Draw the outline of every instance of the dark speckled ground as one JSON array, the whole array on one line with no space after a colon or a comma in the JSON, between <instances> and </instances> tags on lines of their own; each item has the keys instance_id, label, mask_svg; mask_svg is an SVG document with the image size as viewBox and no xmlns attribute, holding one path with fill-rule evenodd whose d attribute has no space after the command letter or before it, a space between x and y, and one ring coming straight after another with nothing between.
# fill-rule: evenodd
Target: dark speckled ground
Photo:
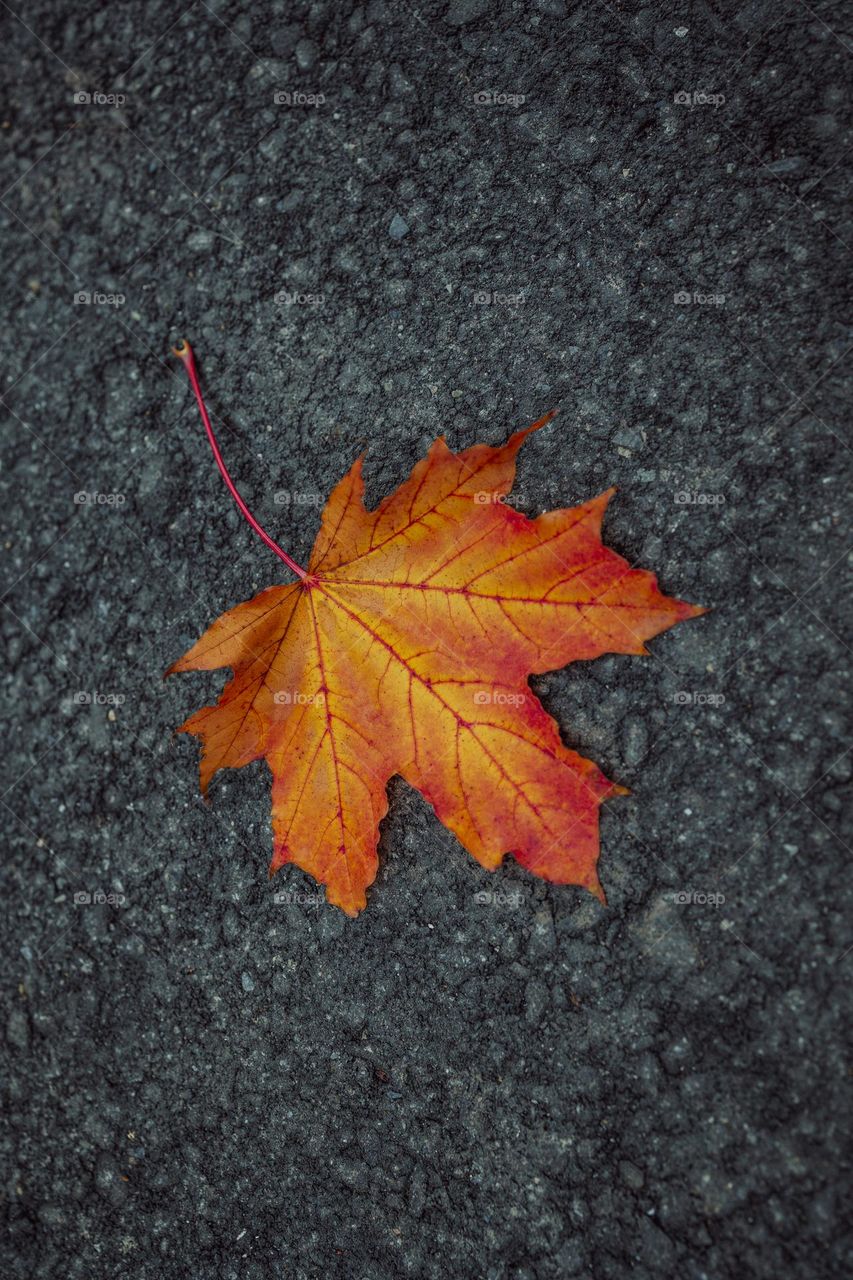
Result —
<instances>
[{"instance_id":1,"label":"dark speckled ground","mask_svg":"<svg viewBox=\"0 0 853 1280\"><path fill-rule=\"evenodd\" d=\"M842 576L850 540L842 512L851 477L843 397L850 347L842 290L853 229L843 201L848 148L849 14L823 3L685 4L287 3L11 3L3 8L4 455L2 517L5 564L4 1023L5 1276L73 1280L506 1280L839 1277L851 1270L845 1252L847 1070L842 1029L850 967L845 680L850 654ZM404 784L393 782L379 878L365 914L350 924L295 870L267 884L269 779L260 764L226 776L206 809L197 796L197 747L171 731L222 679L159 676L219 612L282 576L226 498L167 345L181 334L195 342L228 458L250 504L299 560L313 541L319 499L366 445L370 500L397 484L439 431L456 447L500 439L557 404L562 415L524 447L517 490L530 513L620 486L605 525L610 545L713 613L654 641L650 659L608 657L534 682L570 742L632 791L605 814L600 868L610 905L535 881L511 862L489 880Z\"/></svg>"}]
</instances>

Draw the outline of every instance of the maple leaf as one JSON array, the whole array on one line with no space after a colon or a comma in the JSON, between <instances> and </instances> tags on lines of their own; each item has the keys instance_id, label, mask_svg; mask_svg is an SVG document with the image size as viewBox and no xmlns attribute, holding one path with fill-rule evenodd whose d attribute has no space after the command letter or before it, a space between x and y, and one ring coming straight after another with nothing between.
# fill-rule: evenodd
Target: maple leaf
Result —
<instances>
[{"instance_id":1,"label":"maple leaf","mask_svg":"<svg viewBox=\"0 0 853 1280\"><path fill-rule=\"evenodd\" d=\"M495 870L508 852L529 871L554 883L581 885L605 901L597 873L599 805L624 789L607 780L596 765L563 745L557 725L530 690L527 677L607 653L644 654L646 640L703 609L662 595L652 574L635 568L600 542L601 521L614 489L582 504L529 519L503 500L513 485L516 455L525 438L552 418L548 415L498 448L480 444L454 454L440 438L403 484L370 512L363 504L362 458L332 491L306 573L250 517L221 461L200 393L188 343L175 350L187 367L218 462L242 509L267 542L301 577L296 584L274 586L223 614L167 673L230 667L233 675L215 706L203 707L180 727L202 740L201 791L221 767L236 768L263 757L271 767L274 850L269 874L292 862L326 886L327 899L356 916L377 873L379 825L388 808L386 784L397 773L424 796L442 822L485 869Z\"/></svg>"}]
</instances>

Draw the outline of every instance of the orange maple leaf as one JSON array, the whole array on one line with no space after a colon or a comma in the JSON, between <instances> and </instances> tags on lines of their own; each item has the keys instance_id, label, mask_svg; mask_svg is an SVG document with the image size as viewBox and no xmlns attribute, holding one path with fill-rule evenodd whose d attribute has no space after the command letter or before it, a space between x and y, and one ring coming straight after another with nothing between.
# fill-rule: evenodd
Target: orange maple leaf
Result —
<instances>
[{"instance_id":1,"label":"orange maple leaf","mask_svg":"<svg viewBox=\"0 0 853 1280\"><path fill-rule=\"evenodd\" d=\"M526 869L554 883L582 885L604 901L596 869L599 853L598 810L603 799L625 790L606 779L597 766L563 745L556 725L529 688L528 676L608 653L644 654L646 640L703 609L662 595L652 574L632 567L600 541L601 520L613 489L587 502L530 519L503 501L514 481L516 455L525 437L552 419L550 413L497 449L480 443L455 455L440 438L398 489L369 512L363 502L362 458L331 493L306 574L250 519L271 547L302 577L296 584L271 587L222 615L168 672L232 668L233 676L216 704L194 713L180 729L202 739L201 786L204 793L216 771L265 757L272 771L273 872L292 862L326 886L327 898L353 917L366 905L366 891L377 875L379 825L388 808L386 785L398 773L428 800L438 817L485 869L495 870L509 851ZM176 350L187 367L221 470L244 510L218 453L200 393L188 343Z\"/></svg>"}]
</instances>

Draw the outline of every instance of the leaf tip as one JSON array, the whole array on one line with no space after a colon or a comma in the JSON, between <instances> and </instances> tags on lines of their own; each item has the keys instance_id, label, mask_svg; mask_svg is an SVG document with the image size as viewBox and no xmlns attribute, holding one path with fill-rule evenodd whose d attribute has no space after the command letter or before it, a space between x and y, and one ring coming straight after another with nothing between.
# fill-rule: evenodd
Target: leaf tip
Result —
<instances>
[{"instance_id":1,"label":"leaf tip","mask_svg":"<svg viewBox=\"0 0 853 1280\"><path fill-rule=\"evenodd\" d=\"M604 907L608 906L606 895L602 886L597 876L593 874L593 878L584 886L600 903Z\"/></svg>"},{"instance_id":2,"label":"leaf tip","mask_svg":"<svg viewBox=\"0 0 853 1280\"><path fill-rule=\"evenodd\" d=\"M218 766L205 760L204 754L202 754L199 769L199 784L202 797L206 804L210 804L209 788L212 780L218 770Z\"/></svg>"},{"instance_id":3,"label":"leaf tip","mask_svg":"<svg viewBox=\"0 0 853 1280\"><path fill-rule=\"evenodd\" d=\"M531 432L541 429L554 419L560 411L559 407L555 407L546 413L530 426L527 430Z\"/></svg>"},{"instance_id":4,"label":"leaf tip","mask_svg":"<svg viewBox=\"0 0 853 1280\"><path fill-rule=\"evenodd\" d=\"M586 509L589 522L588 526L600 539L603 520L608 505L617 492L616 486L612 486L582 505Z\"/></svg>"},{"instance_id":5,"label":"leaf tip","mask_svg":"<svg viewBox=\"0 0 853 1280\"><path fill-rule=\"evenodd\" d=\"M560 411L556 408L549 411L529 426L516 431L507 442L506 448L514 447L517 450L530 434L539 430L546 426L557 414Z\"/></svg>"}]
</instances>

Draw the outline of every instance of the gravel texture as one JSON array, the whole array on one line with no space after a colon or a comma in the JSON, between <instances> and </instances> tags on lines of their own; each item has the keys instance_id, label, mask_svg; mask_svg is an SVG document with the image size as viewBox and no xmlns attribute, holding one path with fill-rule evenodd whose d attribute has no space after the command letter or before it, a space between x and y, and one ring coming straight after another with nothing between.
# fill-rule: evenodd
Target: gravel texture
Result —
<instances>
[{"instance_id":1,"label":"gravel texture","mask_svg":"<svg viewBox=\"0 0 853 1280\"><path fill-rule=\"evenodd\" d=\"M83 3L17 0L3 12L3 524L6 757L3 962L5 1235L1 1266L10 1280L392 1280L819 1278L849 1275L848 1093L843 1025L850 967L846 738L845 498L851 484L842 392L849 362L843 279L853 228L844 202L851 15L823 3L485 3ZM533 682L567 740L632 791L603 815L601 873L610 904L533 880L511 861L490 879L442 828L421 798L396 779L368 911L350 923L294 868L269 883L269 774L262 763L219 778L208 807L197 796L197 745L172 729L220 688L225 676L159 677L221 611L281 579L283 568L242 522L215 470L170 341L193 341L227 457L250 505L298 560L311 548L321 498L365 446L370 501L396 485L439 432L455 447L498 441L555 405L562 414L524 446L516 494L529 514L620 486L605 523L610 545L713 613L656 639L650 658L608 657Z\"/></svg>"}]
</instances>

